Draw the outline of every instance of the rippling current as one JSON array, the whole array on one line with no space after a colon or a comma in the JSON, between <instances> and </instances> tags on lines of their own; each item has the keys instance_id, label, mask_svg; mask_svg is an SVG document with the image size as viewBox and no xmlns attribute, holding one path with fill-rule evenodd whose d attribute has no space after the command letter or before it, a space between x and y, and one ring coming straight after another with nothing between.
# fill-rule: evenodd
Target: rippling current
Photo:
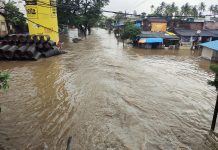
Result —
<instances>
[{"instance_id":1,"label":"rippling current","mask_svg":"<svg viewBox=\"0 0 218 150\"><path fill-rule=\"evenodd\" d=\"M7 70L11 73L10 90L6 93L0 93L0 105L1 109L0 118L0 149L37 150L45 149L54 150L62 150L66 149L68 137L72 137L71 146L73 150L184 150L188 149L193 150L208 150L213 148L206 141L212 118L216 95L216 89L207 85L207 79L213 79L213 75L208 68L210 63L199 58L199 52L192 52L188 49L174 50L148 50L132 48L128 46L123 47L122 43L117 42L113 34L108 34L107 31L100 29L94 29L93 34L77 44L71 42L71 40L64 38L64 49L68 52L67 54L47 59L42 59L36 62L0 62L0 70Z\"/></svg>"}]
</instances>

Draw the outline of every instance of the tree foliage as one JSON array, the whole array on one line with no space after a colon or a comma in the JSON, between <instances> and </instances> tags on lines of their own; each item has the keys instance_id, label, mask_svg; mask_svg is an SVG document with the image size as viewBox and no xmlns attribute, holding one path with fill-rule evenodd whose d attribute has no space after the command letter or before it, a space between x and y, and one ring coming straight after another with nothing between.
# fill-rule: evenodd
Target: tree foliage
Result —
<instances>
[{"instance_id":1,"label":"tree foliage","mask_svg":"<svg viewBox=\"0 0 218 150\"><path fill-rule=\"evenodd\" d=\"M57 10L59 23L62 24L73 25L80 29L84 34L86 37L86 33L88 29L89 33L91 32L91 27L92 27L97 23L101 16L101 8L108 4L109 0L68 0L62 1L64 0L58 0L58 8Z\"/></svg>"},{"instance_id":2,"label":"tree foliage","mask_svg":"<svg viewBox=\"0 0 218 150\"><path fill-rule=\"evenodd\" d=\"M154 10L151 15L166 16L180 15L185 16L201 16L204 11L206 10L206 6L204 2L201 2L198 6L194 5L194 6L189 4L188 2L183 5L180 7L177 6L175 2L171 3L172 4L163 2L161 4L154 9L154 7L152 6L150 7ZM215 15L216 14L218 14L218 5L211 5L209 10Z\"/></svg>"},{"instance_id":3,"label":"tree foliage","mask_svg":"<svg viewBox=\"0 0 218 150\"><path fill-rule=\"evenodd\" d=\"M212 86L215 86L217 91L218 89L218 65L214 64L212 64L211 66L210 64L210 69L215 73L215 77L214 81L208 81L208 84Z\"/></svg>"},{"instance_id":4,"label":"tree foliage","mask_svg":"<svg viewBox=\"0 0 218 150\"><path fill-rule=\"evenodd\" d=\"M121 33L121 39L125 40L128 39L134 39L137 35L141 33L141 29L138 27L137 27L133 24L129 22L128 21L125 25L124 29Z\"/></svg>"},{"instance_id":5,"label":"tree foliage","mask_svg":"<svg viewBox=\"0 0 218 150\"><path fill-rule=\"evenodd\" d=\"M209 11L214 15L217 15L218 13L218 5L212 5L209 7Z\"/></svg>"},{"instance_id":6,"label":"tree foliage","mask_svg":"<svg viewBox=\"0 0 218 150\"><path fill-rule=\"evenodd\" d=\"M14 3L10 1L7 3L5 3L5 14L6 20L10 22L12 25L19 26L24 26L26 24L26 20L24 16L14 4Z\"/></svg>"},{"instance_id":7,"label":"tree foliage","mask_svg":"<svg viewBox=\"0 0 218 150\"><path fill-rule=\"evenodd\" d=\"M8 82L10 78L10 77L9 73L5 72L0 72L0 91L2 89L6 91L7 89L8 91L9 86Z\"/></svg>"}]
</instances>

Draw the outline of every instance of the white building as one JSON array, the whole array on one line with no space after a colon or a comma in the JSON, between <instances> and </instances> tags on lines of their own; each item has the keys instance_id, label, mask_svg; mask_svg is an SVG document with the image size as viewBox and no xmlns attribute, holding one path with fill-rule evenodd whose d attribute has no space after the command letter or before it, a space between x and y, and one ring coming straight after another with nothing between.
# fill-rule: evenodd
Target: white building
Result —
<instances>
[{"instance_id":1,"label":"white building","mask_svg":"<svg viewBox=\"0 0 218 150\"><path fill-rule=\"evenodd\" d=\"M215 41L207 42L199 45L203 46L202 54L201 57L212 61L218 61L218 40Z\"/></svg>"}]
</instances>

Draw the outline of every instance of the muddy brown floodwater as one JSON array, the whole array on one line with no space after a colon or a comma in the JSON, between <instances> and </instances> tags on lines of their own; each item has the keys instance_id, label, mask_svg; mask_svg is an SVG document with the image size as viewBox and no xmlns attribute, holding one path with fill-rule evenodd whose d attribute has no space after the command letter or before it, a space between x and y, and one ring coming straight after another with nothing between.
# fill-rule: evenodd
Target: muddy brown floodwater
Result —
<instances>
[{"instance_id":1,"label":"muddy brown floodwater","mask_svg":"<svg viewBox=\"0 0 218 150\"><path fill-rule=\"evenodd\" d=\"M199 52L191 53L189 49L179 50L152 50L136 49L126 46L123 48L122 43L118 43L114 36L106 31L101 29L94 29L93 34L76 45L66 38L64 48L68 52L67 54L47 59L42 59L36 62L0 62L0 70L9 70L11 73L10 90L6 93L0 93L0 105L1 109L0 118L0 149L35 150L47 149L52 150L66 150L67 140L72 135L72 141L71 145L74 150L178 150L182 149L203 150L211 149L210 145L206 144L206 139L212 118L213 110L215 104L216 92L214 88L207 85L207 80L213 78L213 74L208 70L209 62L199 59Z\"/></svg>"}]
</instances>

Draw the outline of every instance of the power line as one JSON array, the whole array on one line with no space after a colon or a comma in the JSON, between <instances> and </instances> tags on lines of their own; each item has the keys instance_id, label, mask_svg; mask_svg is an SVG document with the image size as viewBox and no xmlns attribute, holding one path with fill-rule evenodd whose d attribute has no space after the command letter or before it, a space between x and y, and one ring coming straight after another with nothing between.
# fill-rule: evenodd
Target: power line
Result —
<instances>
[{"instance_id":1,"label":"power line","mask_svg":"<svg viewBox=\"0 0 218 150\"><path fill-rule=\"evenodd\" d=\"M0 7L0 9L4 9L9 12L16 16L16 17L20 19L24 19L32 23L38 25L36 26L42 27L51 31L56 32L54 33L59 33L59 32L54 30L50 28L35 22L25 17L21 17L13 13L15 12L8 10L3 7ZM18 12L21 14L23 13Z\"/></svg>"}]
</instances>

